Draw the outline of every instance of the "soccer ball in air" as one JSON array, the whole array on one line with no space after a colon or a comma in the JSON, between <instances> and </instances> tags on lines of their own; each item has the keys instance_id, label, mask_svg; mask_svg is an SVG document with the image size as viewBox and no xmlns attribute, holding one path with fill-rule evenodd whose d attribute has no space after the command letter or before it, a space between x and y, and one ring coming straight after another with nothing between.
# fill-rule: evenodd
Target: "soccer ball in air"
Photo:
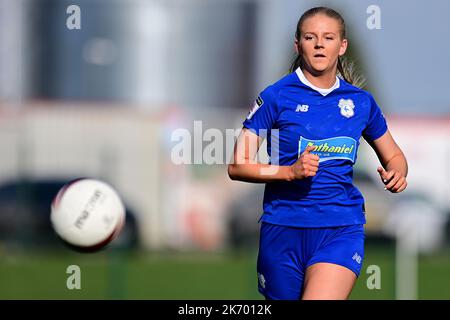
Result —
<instances>
[{"instance_id":1,"label":"soccer ball in air","mask_svg":"<svg viewBox=\"0 0 450 320\"><path fill-rule=\"evenodd\" d=\"M104 247L117 237L124 225L125 221L125 209L121 199L117 193L111 186L104 182L95 179L81 178L68 183L61 188L55 197L51 205L51 221L54 229L58 236L70 247L78 251L84 251L89 252L96 251Z\"/></svg>"}]
</instances>

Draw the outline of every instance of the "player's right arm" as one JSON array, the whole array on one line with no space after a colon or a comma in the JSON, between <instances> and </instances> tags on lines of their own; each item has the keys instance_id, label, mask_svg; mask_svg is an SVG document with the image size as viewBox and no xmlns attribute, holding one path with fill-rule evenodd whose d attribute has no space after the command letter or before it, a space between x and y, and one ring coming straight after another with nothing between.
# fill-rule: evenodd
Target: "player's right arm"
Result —
<instances>
[{"instance_id":1,"label":"player's right arm","mask_svg":"<svg viewBox=\"0 0 450 320\"><path fill-rule=\"evenodd\" d=\"M289 166L282 166L258 163L255 159L258 151L263 139L256 134L244 127L238 137L234 148L233 161L228 166L228 173L231 179L249 182L263 183L277 181L290 181L315 176L318 169L319 162L319 156L310 153L314 148L314 146L307 147L295 163Z\"/></svg>"}]
</instances>

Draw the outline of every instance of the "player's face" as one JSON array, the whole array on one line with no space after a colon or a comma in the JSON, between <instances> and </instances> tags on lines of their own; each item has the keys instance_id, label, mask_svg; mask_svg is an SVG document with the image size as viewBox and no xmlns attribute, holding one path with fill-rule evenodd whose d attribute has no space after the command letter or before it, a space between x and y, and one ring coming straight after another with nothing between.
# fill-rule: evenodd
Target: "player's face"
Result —
<instances>
[{"instance_id":1,"label":"player's face","mask_svg":"<svg viewBox=\"0 0 450 320\"><path fill-rule=\"evenodd\" d=\"M345 53L347 46L347 39L341 39L340 32L340 26L339 21L322 14L318 14L308 18L303 22L299 41L296 40L295 44L298 53L302 55L304 60L309 68L316 72L321 73L329 71L336 72L337 58Z\"/></svg>"}]
</instances>

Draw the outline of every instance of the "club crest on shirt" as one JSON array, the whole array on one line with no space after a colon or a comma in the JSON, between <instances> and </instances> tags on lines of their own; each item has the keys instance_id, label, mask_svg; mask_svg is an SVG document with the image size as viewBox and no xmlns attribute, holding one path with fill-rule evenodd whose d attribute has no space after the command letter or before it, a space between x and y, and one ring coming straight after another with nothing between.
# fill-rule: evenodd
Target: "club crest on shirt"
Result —
<instances>
[{"instance_id":1,"label":"club crest on shirt","mask_svg":"<svg viewBox=\"0 0 450 320\"><path fill-rule=\"evenodd\" d=\"M354 110L355 106L352 100L350 99L340 99L339 102L338 107L339 105L341 115L342 115L347 118L354 116Z\"/></svg>"}]
</instances>

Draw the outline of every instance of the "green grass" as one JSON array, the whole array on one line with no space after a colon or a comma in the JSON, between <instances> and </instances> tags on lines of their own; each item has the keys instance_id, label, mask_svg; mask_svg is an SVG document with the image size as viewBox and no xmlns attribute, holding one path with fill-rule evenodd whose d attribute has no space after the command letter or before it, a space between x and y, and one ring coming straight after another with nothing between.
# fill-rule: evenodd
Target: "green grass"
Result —
<instances>
[{"instance_id":1,"label":"green grass","mask_svg":"<svg viewBox=\"0 0 450 320\"><path fill-rule=\"evenodd\" d=\"M264 299L256 290L256 251L238 253L171 253L125 252L110 250L93 254L81 254L69 251L34 251L23 252L0 252L0 299L221 299ZM367 247L362 271L350 299L395 299L395 258L393 250L373 247ZM420 258L419 269L419 299L450 299L450 254L443 253ZM78 265L81 269L81 290L69 290L66 286L67 277L71 276L65 272L68 265ZM366 283L370 275L366 273L367 266L374 264L381 267L381 289L368 290Z\"/></svg>"}]
</instances>

